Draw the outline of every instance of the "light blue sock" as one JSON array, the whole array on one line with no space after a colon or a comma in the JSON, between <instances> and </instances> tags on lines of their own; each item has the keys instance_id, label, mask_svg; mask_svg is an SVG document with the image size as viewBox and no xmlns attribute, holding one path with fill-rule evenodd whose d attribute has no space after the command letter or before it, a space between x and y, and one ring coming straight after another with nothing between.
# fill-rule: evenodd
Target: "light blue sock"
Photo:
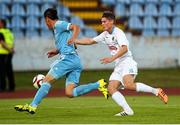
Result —
<instances>
[{"instance_id":1,"label":"light blue sock","mask_svg":"<svg viewBox=\"0 0 180 125\"><path fill-rule=\"evenodd\" d=\"M99 85L99 82L94 82L96 83L90 83L85 85L81 85L73 89L73 95L74 97L82 95L87 93L93 90L98 89Z\"/></svg>"},{"instance_id":2,"label":"light blue sock","mask_svg":"<svg viewBox=\"0 0 180 125\"><path fill-rule=\"evenodd\" d=\"M30 105L34 107L37 107L38 105L41 101L48 93L51 87L51 84L47 82L46 82L44 83L43 83L37 92L33 100Z\"/></svg>"}]
</instances>

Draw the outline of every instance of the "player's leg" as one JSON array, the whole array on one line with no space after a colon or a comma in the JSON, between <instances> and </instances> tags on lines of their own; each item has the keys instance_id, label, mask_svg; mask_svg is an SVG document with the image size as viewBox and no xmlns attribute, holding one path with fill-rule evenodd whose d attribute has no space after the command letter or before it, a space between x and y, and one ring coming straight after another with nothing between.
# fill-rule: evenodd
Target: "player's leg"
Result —
<instances>
[{"instance_id":1,"label":"player's leg","mask_svg":"<svg viewBox=\"0 0 180 125\"><path fill-rule=\"evenodd\" d=\"M138 92L144 92L151 93L159 97L160 97L161 100L166 104L168 101L168 97L165 93L161 88L154 88L150 86L143 83L138 82L134 83L134 75L130 74L126 75L123 77L124 88L125 87L127 89L134 90Z\"/></svg>"},{"instance_id":2,"label":"player's leg","mask_svg":"<svg viewBox=\"0 0 180 125\"><path fill-rule=\"evenodd\" d=\"M106 83L107 84L103 79L96 82L85 84L78 86L81 70L82 69L79 69L75 70L67 74L66 85L66 95L69 97L74 97L78 96L83 95L92 91L93 90L95 90L101 88L101 91L103 87L103 90L105 98L108 98L108 95L107 88L105 88Z\"/></svg>"},{"instance_id":3,"label":"player's leg","mask_svg":"<svg viewBox=\"0 0 180 125\"><path fill-rule=\"evenodd\" d=\"M121 84L118 80L110 80L110 82L108 86L108 90L111 95L112 95L112 99L120 106L123 108L123 111L119 113L115 114L115 116L122 116L133 115L134 113L130 106L128 104L125 98L118 90ZM116 75L113 73L110 78L113 79L113 78L116 79L115 77L111 77Z\"/></svg>"}]
</instances>

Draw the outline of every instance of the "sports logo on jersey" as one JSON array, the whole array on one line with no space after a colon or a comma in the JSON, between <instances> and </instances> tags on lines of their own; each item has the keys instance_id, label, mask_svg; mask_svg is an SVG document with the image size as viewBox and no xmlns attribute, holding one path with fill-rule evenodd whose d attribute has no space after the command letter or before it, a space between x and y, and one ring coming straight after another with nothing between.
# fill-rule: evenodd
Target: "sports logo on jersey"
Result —
<instances>
[{"instance_id":1,"label":"sports logo on jersey","mask_svg":"<svg viewBox=\"0 0 180 125\"><path fill-rule=\"evenodd\" d=\"M108 45L109 49L112 50L117 50L118 48L116 46Z\"/></svg>"}]
</instances>

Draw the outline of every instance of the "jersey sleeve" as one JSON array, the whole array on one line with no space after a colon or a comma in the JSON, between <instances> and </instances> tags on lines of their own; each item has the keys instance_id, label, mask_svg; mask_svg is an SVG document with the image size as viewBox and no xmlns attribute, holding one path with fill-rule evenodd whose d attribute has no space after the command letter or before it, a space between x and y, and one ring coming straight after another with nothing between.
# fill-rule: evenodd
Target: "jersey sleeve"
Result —
<instances>
[{"instance_id":1,"label":"jersey sleeve","mask_svg":"<svg viewBox=\"0 0 180 125\"><path fill-rule=\"evenodd\" d=\"M69 30L71 23L69 23L65 21L62 21L56 25L56 28L60 29L59 28L63 31L68 30Z\"/></svg>"},{"instance_id":2,"label":"jersey sleeve","mask_svg":"<svg viewBox=\"0 0 180 125\"><path fill-rule=\"evenodd\" d=\"M104 33L101 33L101 34L93 38L93 40L97 42L97 43L101 42L104 43L105 41L104 37L105 37Z\"/></svg>"},{"instance_id":3,"label":"jersey sleeve","mask_svg":"<svg viewBox=\"0 0 180 125\"><path fill-rule=\"evenodd\" d=\"M116 32L117 43L118 41L119 46L125 45L129 46L129 43L124 32L119 30Z\"/></svg>"}]
</instances>

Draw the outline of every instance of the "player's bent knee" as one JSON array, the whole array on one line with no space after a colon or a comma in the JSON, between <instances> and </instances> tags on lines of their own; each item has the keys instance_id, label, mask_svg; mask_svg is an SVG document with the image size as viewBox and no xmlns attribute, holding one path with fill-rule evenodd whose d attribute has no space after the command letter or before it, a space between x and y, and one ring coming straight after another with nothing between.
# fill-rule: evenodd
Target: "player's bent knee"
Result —
<instances>
[{"instance_id":1,"label":"player's bent knee","mask_svg":"<svg viewBox=\"0 0 180 125\"><path fill-rule=\"evenodd\" d=\"M66 96L70 98L73 98L74 97L73 94L74 93L66 92Z\"/></svg>"},{"instance_id":2,"label":"player's bent knee","mask_svg":"<svg viewBox=\"0 0 180 125\"><path fill-rule=\"evenodd\" d=\"M108 90L111 95L115 92L117 91L115 87L112 86L114 85L109 84L108 86Z\"/></svg>"}]
</instances>

